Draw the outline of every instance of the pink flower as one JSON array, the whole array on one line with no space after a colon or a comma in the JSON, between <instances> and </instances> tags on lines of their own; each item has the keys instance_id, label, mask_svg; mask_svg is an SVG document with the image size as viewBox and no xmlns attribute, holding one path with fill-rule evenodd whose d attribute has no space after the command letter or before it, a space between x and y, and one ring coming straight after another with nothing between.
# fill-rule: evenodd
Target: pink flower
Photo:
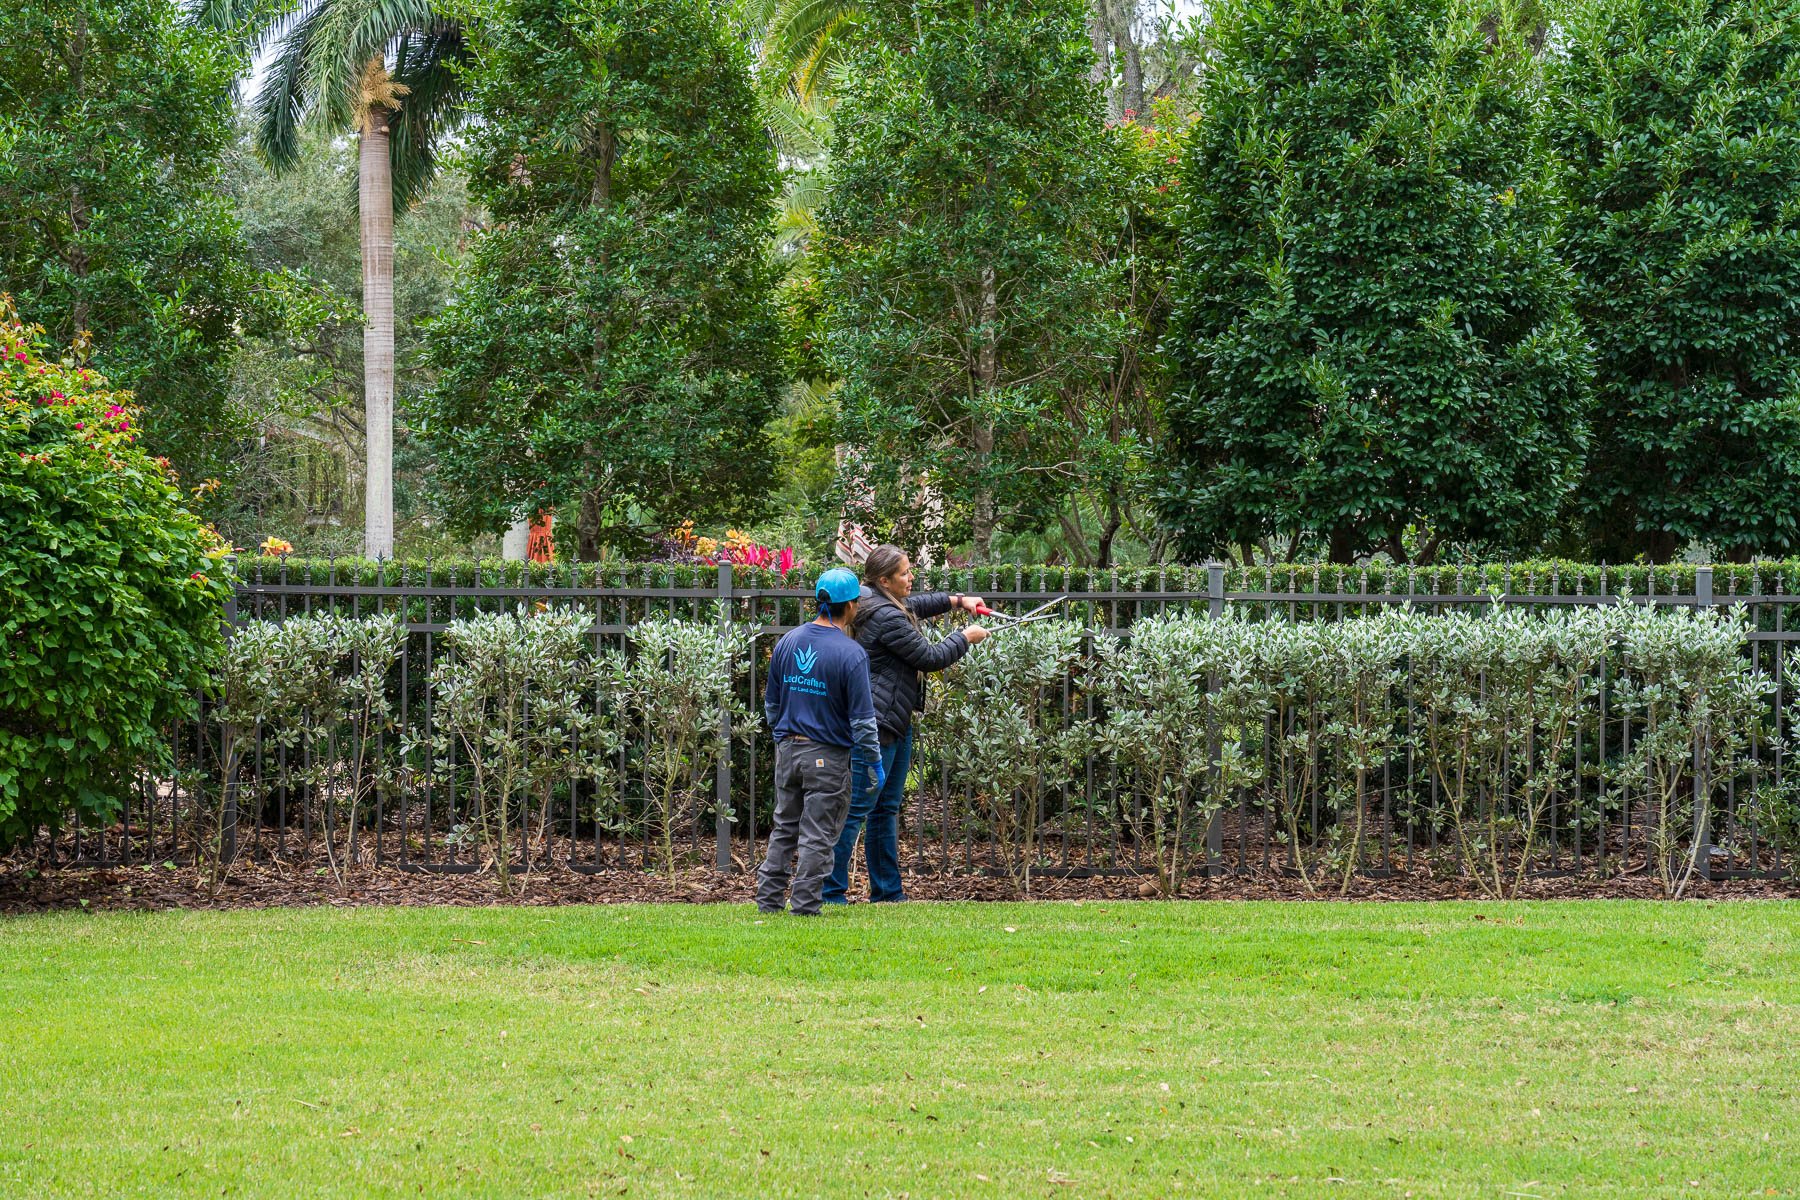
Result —
<instances>
[{"instance_id":1,"label":"pink flower","mask_svg":"<svg viewBox=\"0 0 1800 1200\"><path fill-rule=\"evenodd\" d=\"M784 576L790 572L796 564L794 552L791 547L784 547L780 553L778 564L779 572Z\"/></svg>"},{"instance_id":2,"label":"pink flower","mask_svg":"<svg viewBox=\"0 0 1800 1200\"><path fill-rule=\"evenodd\" d=\"M85 423L81 422L77 422L74 427L78 431L85 429Z\"/></svg>"}]
</instances>

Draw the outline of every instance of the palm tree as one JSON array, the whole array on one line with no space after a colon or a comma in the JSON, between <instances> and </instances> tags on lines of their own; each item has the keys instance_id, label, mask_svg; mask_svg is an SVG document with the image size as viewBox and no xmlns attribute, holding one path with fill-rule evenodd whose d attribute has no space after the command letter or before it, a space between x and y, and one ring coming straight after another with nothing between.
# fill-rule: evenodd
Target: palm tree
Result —
<instances>
[{"instance_id":1,"label":"palm tree","mask_svg":"<svg viewBox=\"0 0 1800 1200\"><path fill-rule=\"evenodd\" d=\"M300 158L302 124L354 131L359 140L358 195L363 276L366 475L365 480L365 555L391 558L394 547L392 460L394 403L393 219L427 188L435 172L438 144L460 121L462 96L456 68L469 54L461 26L425 0L287 0L271 18L259 0L209 0L201 18L236 33L274 55L254 102L257 148L275 170L287 169Z\"/></svg>"},{"instance_id":2,"label":"palm tree","mask_svg":"<svg viewBox=\"0 0 1800 1200\"><path fill-rule=\"evenodd\" d=\"M791 94L803 105L816 100L822 91L828 91L830 74L842 65L862 21L862 7L858 0L744 0L740 18L760 44L760 58L766 85Z\"/></svg>"}]
</instances>

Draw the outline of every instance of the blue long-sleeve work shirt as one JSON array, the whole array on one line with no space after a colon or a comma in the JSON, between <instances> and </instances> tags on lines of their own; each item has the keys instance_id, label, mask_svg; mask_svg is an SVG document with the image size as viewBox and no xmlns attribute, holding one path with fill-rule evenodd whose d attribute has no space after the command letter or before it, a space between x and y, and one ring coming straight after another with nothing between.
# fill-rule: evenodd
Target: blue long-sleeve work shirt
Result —
<instances>
[{"instance_id":1,"label":"blue long-sleeve work shirt","mask_svg":"<svg viewBox=\"0 0 1800 1200\"><path fill-rule=\"evenodd\" d=\"M773 651L764 697L765 715L777 742L796 735L822 744L850 748L864 762L879 761L880 753L877 725L870 691L868 654L856 641L834 626L813 622L785 634Z\"/></svg>"}]
</instances>

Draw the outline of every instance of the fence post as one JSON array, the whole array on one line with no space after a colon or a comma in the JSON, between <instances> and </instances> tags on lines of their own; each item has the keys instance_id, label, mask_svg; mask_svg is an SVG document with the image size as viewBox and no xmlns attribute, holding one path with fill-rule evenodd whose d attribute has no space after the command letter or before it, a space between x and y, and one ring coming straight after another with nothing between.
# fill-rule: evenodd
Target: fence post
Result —
<instances>
[{"instance_id":1,"label":"fence post","mask_svg":"<svg viewBox=\"0 0 1800 1200\"><path fill-rule=\"evenodd\" d=\"M1696 874L1703 880L1710 881L1712 877L1712 854L1709 793L1706 777L1709 764L1705 759L1704 747L1706 739L1704 725L1693 747L1694 816L1691 852ZM1695 577L1695 603L1697 608L1710 608L1714 605L1713 568L1709 565L1697 567Z\"/></svg>"},{"instance_id":2,"label":"fence post","mask_svg":"<svg viewBox=\"0 0 1800 1200\"><path fill-rule=\"evenodd\" d=\"M1223 810L1210 816L1206 832L1206 862L1203 874L1210 879L1225 875L1222 859L1222 832ZM1221 619L1224 611L1224 588L1225 564L1216 561L1206 563L1209 620ZM1218 763L1222 748L1215 735L1209 747L1209 758ZM1217 678L1209 678L1207 683L1209 691L1218 689Z\"/></svg>"},{"instance_id":3,"label":"fence post","mask_svg":"<svg viewBox=\"0 0 1800 1200\"><path fill-rule=\"evenodd\" d=\"M716 772L715 868L722 872L731 872L734 867L731 855L732 824L732 726L730 710L727 706L720 716L720 733L722 741ZM718 568L717 592L719 609L721 647L729 646L732 621L733 565L724 561ZM735 670L727 687L735 691Z\"/></svg>"}]
</instances>

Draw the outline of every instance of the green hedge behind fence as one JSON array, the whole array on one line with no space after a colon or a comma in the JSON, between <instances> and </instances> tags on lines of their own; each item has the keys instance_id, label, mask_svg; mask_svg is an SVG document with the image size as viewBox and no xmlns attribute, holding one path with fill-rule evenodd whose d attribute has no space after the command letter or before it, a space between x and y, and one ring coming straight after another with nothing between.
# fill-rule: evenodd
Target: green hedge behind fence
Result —
<instances>
[{"instance_id":1,"label":"green hedge behind fence","mask_svg":"<svg viewBox=\"0 0 1800 1200\"><path fill-rule=\"evenodd\" d=\"M1224 586L1227 592L1438 594L1649 595L1694 594L1698 565L1607 565L1545 560L1503 564L1446 564L1423 567L1298 564L1225 567ZM719 576L716 566L657 563L598 564L568 563L545 564L495 560L394 560L240 557L235 564L240 581L276 581L285 576L289 582L357 586L518 587L714 587ZM1096 569L1052 566L1000 566L920 571L917 590L1071 592L1094 591L1207 591L1208 568L1190 565ZM1714 596L1782 593L1800 585L1800 559L1711 566ZM734 589L808 589L821 567L809 565L783 578L777 571L738 566L733 569Z\"/></svg>"}]
</instances>

